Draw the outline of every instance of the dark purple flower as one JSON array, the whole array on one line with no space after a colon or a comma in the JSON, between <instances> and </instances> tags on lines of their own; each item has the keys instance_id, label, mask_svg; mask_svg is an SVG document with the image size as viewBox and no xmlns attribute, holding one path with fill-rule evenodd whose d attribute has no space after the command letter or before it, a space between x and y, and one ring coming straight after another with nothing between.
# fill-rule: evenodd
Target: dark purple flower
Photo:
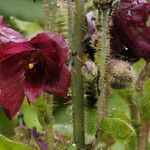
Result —
<instances>
[{"instance_id":1,"label":"dark purple flower","mask_svg":"<svg viewBox=\"0 0 150 150\"><path fill-rule=\"evenodd\" d=\"M147 61L149 62L150 60L150 3L148 3L144 0L121 0L121 2L117 9L113 18L113 23L111 26L111 31L112 39L111 43L112 53L114 55L122 55L123 57L127 57L129 60L134 61L138 60L139 58L143 58Z\"/></svg>"},{"instance_id":2,"label":"dark purple flower","mask_svg":"<svg viewBox=\"0 0 150 150\"><path fill-rule=\"evenodd\" d=\"M2 21L2 17L0 17L0 105L5 111L10 118L16 114L20 107L23 101L25 94L28 98L28 102L34 102L37 96L43 93L44 91L51 94L55 94L60 96L67 97L67 91L70 84L70 73L65 65L65 61L67 56L68 48L66 43L63 38L59 35L52 35L49 33L40 33L38 34L30 40L25 39L22 35L12 29L5 26Z\"/></svg>"}]
</instances>

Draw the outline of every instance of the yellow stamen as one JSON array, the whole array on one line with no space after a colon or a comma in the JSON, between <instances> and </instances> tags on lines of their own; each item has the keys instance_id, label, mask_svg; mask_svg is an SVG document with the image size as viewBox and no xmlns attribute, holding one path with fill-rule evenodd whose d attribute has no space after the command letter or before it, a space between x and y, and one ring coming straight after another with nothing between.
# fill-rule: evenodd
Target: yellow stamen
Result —
<instances>
[{"instance_id":1,"label":"yellow stamen","mask_svg":"<svg viewBox=\"0 0 150 150\"><path fill-rule=\"evenodd\" d=\"M33 69L34 65L33 63L29 63L28 66L29 69Z\"/></svg>"}]
</instances>

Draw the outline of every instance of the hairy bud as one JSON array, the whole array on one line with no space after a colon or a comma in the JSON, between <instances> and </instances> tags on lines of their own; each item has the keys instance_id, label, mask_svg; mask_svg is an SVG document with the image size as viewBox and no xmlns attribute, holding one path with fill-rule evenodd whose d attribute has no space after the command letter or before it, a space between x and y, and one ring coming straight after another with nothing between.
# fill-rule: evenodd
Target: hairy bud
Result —
<instances>
[{"instance_id":1,"label":"hairy bud","mask_svg":"<svg viewBox=\"0 0 150 150\"><path fill-rule=\"evenodd\" d=\"M81 70L83 75L86 79L94 79L97 75L97 68L95 64L96 63L90 62L92 61L89 61L85 62L85 63Z\"/></svg>"},{"instance_id":2,"label":"hairy bud","mask_svg":"<svg viewBox=\"0 0 150 150\"><path fill-rule=\"evenodd\" d=\"M124 89L129 87L132 83L135 77L135 73L132 67L127 61L117 60L112 60L109 65L110 82L110 86L115 89Z\"/></svg>"}]
</instances>

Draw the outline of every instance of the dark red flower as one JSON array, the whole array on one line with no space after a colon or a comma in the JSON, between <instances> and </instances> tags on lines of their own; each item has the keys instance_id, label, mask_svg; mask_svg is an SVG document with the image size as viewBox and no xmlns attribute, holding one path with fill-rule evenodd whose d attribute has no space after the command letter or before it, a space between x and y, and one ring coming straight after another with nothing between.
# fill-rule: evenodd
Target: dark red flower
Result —
<instances>
[{"instance_id":1,"label":"dark red flower","mask_svg":"<svg viewBox=\"0 0 150 150\"><path fill-rule=\"evenodd\" d=\"M54 94L65 97L67 96L67 91L70 84L70 73L67 68L65 64L66 56L67 56L68 48L66 43L63 38L59 35L52 35L49 33L40 33L38 34L30 40L25 39L22 35L12 29L9 28L4 25L0 17L0 105L6 112L9 117L11 117L15 115L19 109L23 101L25 94L28 98L28 102L34 102L37 96L43 93L44 91L51 94Z\"/></svg>"},{"instance_id":2,"label":"dark red flower","mask_svg":"<svg viewBox=\"0 0 150 150\"><path fill-rule=\"evenodd\" d=\"M150 60L150 3L148 3L144 0L121 0L121 2L117 9L113 18L113 23L111 27L111 34L112 36L111 47L113 51L112 54L123 55L121 56L129 58L129 60L134 61L138 60L139 58L143 58L147 61L149 62Z\"/></svg>"}]
</instances>

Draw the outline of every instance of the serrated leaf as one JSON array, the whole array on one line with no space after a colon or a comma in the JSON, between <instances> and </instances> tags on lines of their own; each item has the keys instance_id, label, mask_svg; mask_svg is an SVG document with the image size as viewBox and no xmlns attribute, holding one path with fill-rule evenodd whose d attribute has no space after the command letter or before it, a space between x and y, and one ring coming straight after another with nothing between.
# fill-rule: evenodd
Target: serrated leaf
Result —
<instances>
[{"instance_id":1,"label":"serrated leaf","mask_svg":"<svg viewBox=\"0 0 150 150\"><path fill-rule=\"evenodd\" d=\"M106 136L108 136L115 140L122 141L129 139L131 136L135 135L135 132L133 128L130 124L123 120L119 118L107 118L103 121L102 128L103 134Z\"/></svg>"},{"instance_id":2,"label":"serrated leaf","mask_svg":"<svg viewBox=\"0 0 150 150\"><path fill-rule=\"evenodd\" d=\"M121 118L122 119L128 123L131 123L130 119L128 117L125 113L125 110L124 110L120 108L115 108L117 109L113 109L112 112L111 117L117 118Z\"/></svg>"},{"instance_id":3,"label":"serrated leaf","mask_svg":"<svg viewBox=\"0 0 150 150\"><path fill-rule=\"evenodd\" d=\"M8 139L5 137L1 135L0 136L0 150L35 150L35 149L27 147L27 146L20 143L18 143Z\"/></svg>"}]
</instances>

